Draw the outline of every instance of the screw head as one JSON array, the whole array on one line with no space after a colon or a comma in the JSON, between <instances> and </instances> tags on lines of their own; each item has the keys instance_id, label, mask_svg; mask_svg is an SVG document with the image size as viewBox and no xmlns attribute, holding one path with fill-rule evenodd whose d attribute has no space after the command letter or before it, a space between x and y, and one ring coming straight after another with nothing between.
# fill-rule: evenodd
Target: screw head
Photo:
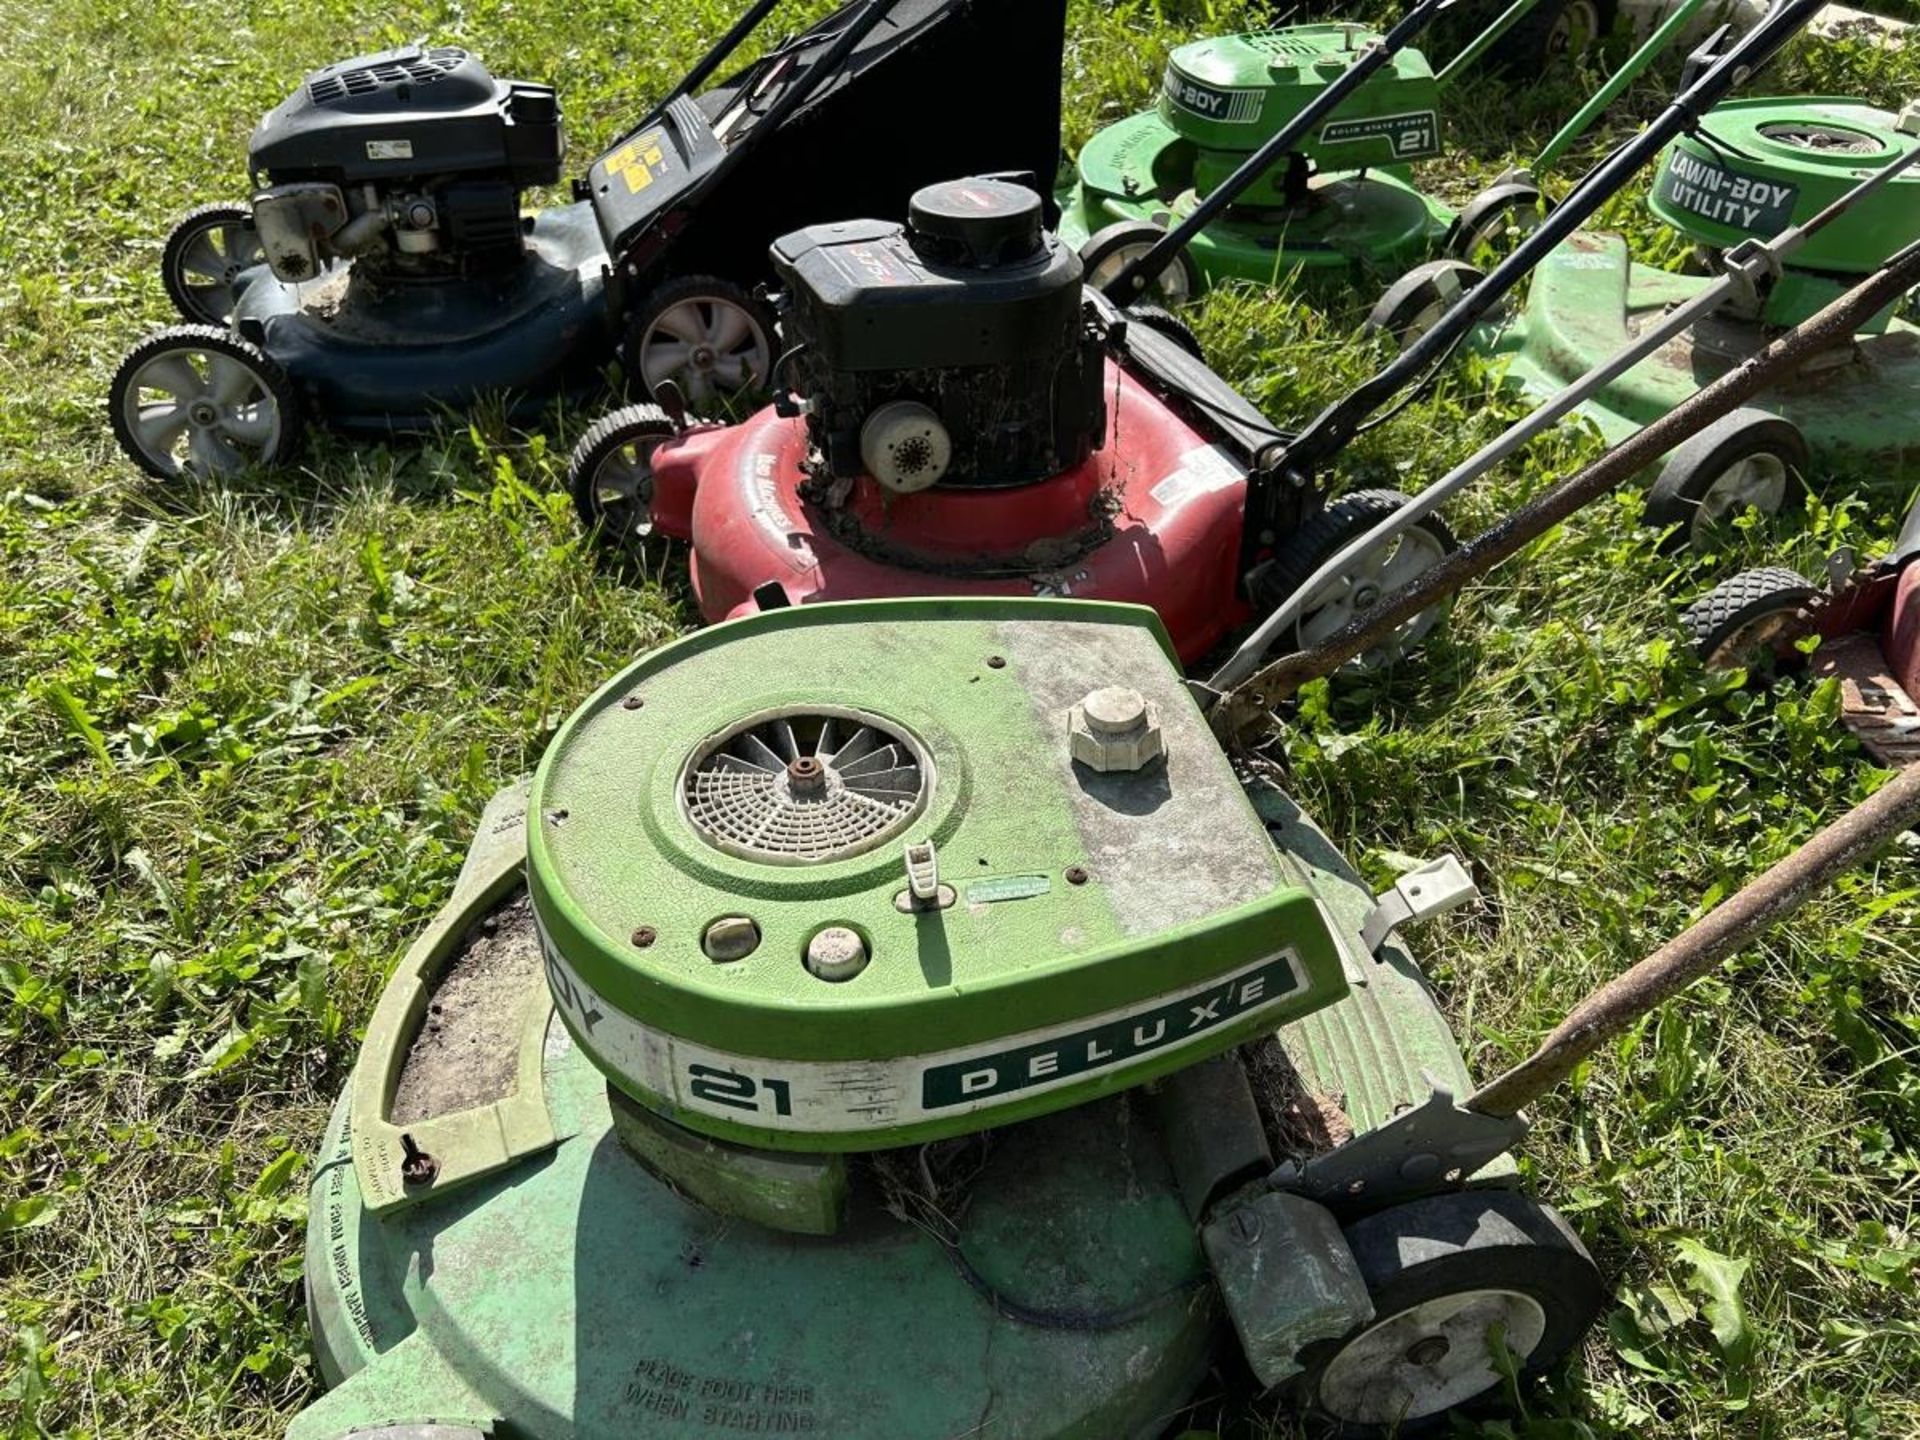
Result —
<instances>
[{"instance_id":1,"label":"screw head","mask_svg":"<svg viewBox=\"0 0 1920 1440\"><path fill-rule=\"evenodd\" d=\"M1085 884L1089 878L1089 873L1084 867L1076 865L1065 870L1065 877L1068 883L1076 886Z\"/></svg>"},{"instance_id":2,"label":"screw head","mask_svg":"<svg viewBox=\"0 0 1920 1440\"><path fill-rule=\"evenodd\" d=\"M989 668L996 669L1001 669L1005 667L1007 662L1003 656L995 654L988 656L985 663Z\"/></svg>"},{"instance_id":3,"label":"screw head","mask_svg":"<svg viewBox=\"0 0 1920 1440\"><path fill-rule=\"evenodd\" d=\"M1246 1208L1234 1212L1229 1223L1230 1230L1235 1239L1241 1243L1251 1245L1259 1240L1262 1228L1259 1216Z\"/></svg>"},{"instance_id":4,"label":"screw head","mask_svg":"<svg viewBox=\"0 0 1920 1440\"><path fill-rule=\"evenodd\" d=\"M626 697L622 702L622 708L629 711L634 711L643 708L646 702L642 696L635 694Z\"/></svg>"},{"instance_id":5,"label":"screw head","mask_svg":"<svg viewBox=\"0 0 1920 1440\"><path fill-rule=\"evenodd\" d=\"M638 948L647 948L653 945L658 937L658 933L654 926L643 925L636 928L631 935L631 943Z\"/></svg>"},{"instance_id":6,"label":"screw head","mask_svg":"<svg viewBox=\"0 0 1920 1440\"><path fill-rule=\"evenodd\" d=\"M1404 1357L1410 1364L1421 1367L1432 1366L1445 1358L1451 1349L1450 1342L1444 1335L1432 1335L1417 1341L1404 1352Z\"/></svg>"}]
</instances>

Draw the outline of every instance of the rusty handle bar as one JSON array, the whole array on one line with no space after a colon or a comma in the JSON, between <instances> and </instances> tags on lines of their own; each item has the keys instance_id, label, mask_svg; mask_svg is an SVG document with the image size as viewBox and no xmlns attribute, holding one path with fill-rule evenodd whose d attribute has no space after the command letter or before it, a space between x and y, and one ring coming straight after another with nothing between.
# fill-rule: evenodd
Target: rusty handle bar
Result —
<instances>
[{"instance_id":1,"label":"rusty handle bar","mask_svg":"<svg viewBox=\"0 0 1920 1440\"><path fill-rule=\"evenodd\" d=\"M1851 339L1863 323L1920 284L1920 243L1916 243L1810 318L1777 337L1763 349L1580 471L1546 490L1400 589L1387 594L1375 609L1311 649L1281 657L1218 699L1210 713L1215 732L1230 743L1262 723L1269 709L1308 681L1330 675L1347 661L1387 639L1399 626L1514 554L1555 525L1640 472L1694 432L1721 417L1810 358Z\"/></svg>"},{"instance_id":2,"label":"rusty handle bar","mask_svg":"<svg viewBox=\"0 0 1920 1440\"><path fill-rule=\"evenodd\" d=\"M1832 823L1669 942L1583 1000L1528 1058L1486 1085L1464 1102L1465 1108L1496 1116L1514 1115L1564 1079L1598 1047L1779 922L1796 912L1811 896L1920 819L1920 764L1910 766L1866 801Z\"/></svg>"}]
</instances>

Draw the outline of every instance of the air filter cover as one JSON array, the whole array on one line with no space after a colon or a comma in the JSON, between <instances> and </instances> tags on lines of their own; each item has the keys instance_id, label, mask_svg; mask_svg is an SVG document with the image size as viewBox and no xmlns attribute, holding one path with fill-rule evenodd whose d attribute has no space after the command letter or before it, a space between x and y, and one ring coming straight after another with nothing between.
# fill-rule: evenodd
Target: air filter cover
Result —
<instances>
[{"instance_id":1,"label":"air filter cover","mask_svg":"<svg viewBox=\"0 0 1920 1440\"><path fill-rule=\"evenodd\" d=\"M1148 611L1063 601L880 602L778 609L702 632L640 660L566 723L535 776L528 847L529 884L555 1002L580 1046L628 1095L694 1130L769 1147L829 1150L876 1148L975 1129L1074 1104L1192 1062L1336 998L1345 989L1338 945L1313 894L1278 856L1188 693L1157 622ZM1152 705L1164 754L1135 771L1099 773L1072 758L1069 721L1090 691L1125 685ZM822 964L823 945L849 962Z\"/></svg>"}]
</instances>

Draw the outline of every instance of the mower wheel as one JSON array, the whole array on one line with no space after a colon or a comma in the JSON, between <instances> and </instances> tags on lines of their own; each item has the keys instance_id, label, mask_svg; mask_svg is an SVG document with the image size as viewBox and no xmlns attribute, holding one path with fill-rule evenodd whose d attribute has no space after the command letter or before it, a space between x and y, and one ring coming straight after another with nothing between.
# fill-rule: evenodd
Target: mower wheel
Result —
<instances>
[{"instance_id":1,"label":"mower wheel","mask_svg":"<svg viewBox=\"0 0 1920 1440\"><path fill-rule=\"evenodd\" d=\"M1716 528L1752 507L1770 516L1784 510L1794 498L1810 458L1809 445L1793 422L1759 409L1741 408L1706 427L1669 455L1649 492L1645 514L1650 524L1674 528L1667 547L1706 546Z\"/></svg>"},{"instance_id":2,"label":"mower wheel","mask_svg":"<svg viewBox=\"0 0 1920 1440\"><path fill-rule=\"evenodd\" d=\"M613 549L638 550L653 537L653 453L661 443L677 434L674 422L661 408L648 404L637 404L612 412L593 424L577 444L569 461L568 484L581 522L595 540Z\"/></svg>"},{"instance_id":3,"label":"mower wheel","mask_svg":"<svg viewBox=\"0 0 1920 1440\"><path fill-rule=\"evenodd\" d=\"M1459 213L1449 233L1445 249L1462 261L1476 262L1484 258L1502 259L1545 218L1553 204L1539 187L1526 181L1508 181L1493 185L1478 195Z\"/></svg>"},{"instance_id":4,"label":"mower wheel","mask_svg":"<svg viewBox=\"0 0 1920 1440\"><path fill-rule=\"evenodd\" d=\"M1801 628L1796 619L1801 610L1820 593L1811 581L1790 568L1772 566L1746 571L1721 582L1686 608L1680 619L1698 656L1709 669L1723 670L1749 666L1774 652L1776 646L1796 639Z\"/></svg>"},{"instance_id":5,"label":"mower wheel","mask_svg":"<svg viewBox=\"0 0 1920 1440\"><path fill-rule=\"evenodd\" d=\"M1344 1233L1375 1307L1374 1318L1356 1332L1313 1353L1303 1382L1313 1407L1341 1440L1432 1434L1447 1427L1449 1412L1498 1390L1504 1373L1490 1346L1501 1343L1522 1375L1545 1370L1576 1346L1606 1303L1607 1292L1599 1271L1575 1233L1553 1209L1515 1191L1488 1189L1433 1196L1380 1211L1347 1227Z\"/></svg>"},{"instance_id":6,"label":"mower wheel","mask_svg":"<svg viewBox=\"0 0 1920 1440\"><path fill-rule=\"evenodd\" d=\"M1147 221L1119 221L1092 234L1079 251L1085 283L1104 292L1106 287L1126 266L1148 252L1166 234L1162 228ZM1182 249L1152 283L1152 300L1166 306L1178 305L1193 299L1200 289L1200 276L1188 252ZM1129 309L1146 297L1113 297L1119 305Z\"/></svg>"},{"instance_id":7,"label":"mower wheel","mask_svg":"<svg viewBox=\"0 0 1920 1440\"><path fill-rule=\"evenodd\" d=\"M1462 260L1442 259L1419 265L1389 287L1367 318L1363 329L1387 334L1401 351L1406 350L1430 329L1461 296L1484 278L1483 272Z\"/></svg>"},{"instance_id":8,"label":"mower wheel","mask_svg":"<svg viewBox=\"0 0 1920 1440\"><path fill-rule=\"evenodd\" d=\"M730 409L732 402L768 389L774 360L775 321L769 309L739 284L713 276L695 275L673 279L655 288L633 312L626 329L621 355L629 375L637 378L647 395L656 396L665 381L676 384L689 407L699 413Z\"/></svg>"},{"instance_id":9,"label":"mower wheel","mask_svg":"<svg viewBox=\"0 0 1920 1440\"><path fill-rule=\"evenodd\" d=\"M1557 60L1582 56L1611 33L1619 12L1619 0L1542 0L1495 44L1488 58L1490 67L1507 75L1536 79Z\"/></svg>"},{"instance_id":10,"label":"mower wheel","mask_svg":"<svg viewBox=\"0 0 1920 1440\"><path fill-rule=\"evenodd\" d=\"M1347 572L1325 583L1305 604L1291 638L1295 648L1305 650L1362 616L1386 595L1405 586L1459 547L1454 534L1438 516L1431 514L1383 546L1355 561ZM1258 584L1260 604L1273 608L1301 588L1324 563L1345 546L1408 503L1410 497L1396 491L1382 489L1353 492L1331 502L1279 545L1269 565L1263 568ZM1442 601L1404 624L1390 641L1350 661L1349 670L1373 669L1391 663L1416 647L1440 621L1446 607Z\"/></svg>"},{"instance_id":11,"label":"mower wheel","mask_svg":"<svg viewBox=\"0 0 1920 1440\"><path fill-rule=\"evenodd\" d=\"M177 479L190 470L203 476L232 474L251 467L277 465L291 457L301 432L297 391L284 369L259 348L213 325L175 326L152 336L129 352L116 371L109 392L110 419L118 441L138 466L159 479Z\"/></svg>"},{"instance_id":12,"label":"mower wheel","mask_svg":"<svg viewBox=\"0 0 1920 1440\"><path fill-rule=\"evenodd\" d=\"M161 271L164 288L179 314L187 323L223 326L230 324L236 300L235 281L242 271L265 262L265 255L249 210L239 206L212 204L192 209L170 232L162 252Z\"/></svg>"},{"instance_id":13,"label":"mower wheel","mask_svg":"<svg viewBox=\"0 0 1920 1440\"><path fill-rule=\"evenodd\" d=\"M1205 358L1202 347L1193 330L1182 320L1161 306L1142 301L1127 307L1126 313L1130 321L1141 325L1172 341L1183 351L1193 358L1204 362Z\"/></svg>"}]
</instances>

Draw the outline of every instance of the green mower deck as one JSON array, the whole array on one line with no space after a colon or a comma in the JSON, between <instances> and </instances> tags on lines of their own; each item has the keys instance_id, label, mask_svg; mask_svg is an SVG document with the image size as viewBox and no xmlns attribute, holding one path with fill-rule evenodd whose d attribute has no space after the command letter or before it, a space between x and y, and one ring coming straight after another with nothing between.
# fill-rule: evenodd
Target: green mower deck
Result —
<instances>
[{"instance_id":1,"label":"green mower deck","mask_svg":"<svg viewBox=\"0 0 1920 1440\"><path fill-rule=\"evenodd\" d=\"M290 1440L337 1440L361 1427L404 1427L409 1440L710 1435L1148 1437L1164 1431L1217 1357L1223 1314L1257 1309L1274 1353L1355 1319L1312 1288L1248 1299L1260 1277L1220 1280L1196 1231L1193 1195L1150 1076L1235 1043L1277 1124L1275 1154L1310 1155L1468 1084L1463 1062L1419 973L1391 933L1370 952L1360 937L1378 905L1326 837L1270 782L1235 775L1205 728L1147 612L1060 602L971 607L921 603L781 610L695 635L633 666L570 721L534 784L490 806L454 896L393 975L326 1138L312 1188L306 1273L316 1355L331 1390L292 1424ZM914 733L938 777L912 823L857 855L819 865L770 866L683 845L700 789L685 778L743 716L831 702ZM848 1155L842 1114L795 1149L759 1069L834 1047L881 1055L928 1046L1011 1049L1049 1083L1021 1104L970 1112L973 1133L910 1149L917 1122L896 1113L859 1131L888 1141ZM649 1024L751 1053L761 1112L674 1100L669 1043L636 1057L604 1039L614 1005L632 1003ZM1073 699L1119 677L1147 695L1165 752L1136 771L1089 768ZM1285 1276L1341 1280L1345 1248L1317 1205L1280 1195L1260 1241ZM847 913L872 951L869 969L845 980L810 975L800 957L821 915ZM1261 932L1254 954L1297 956L1299 985L1233 1019L1247 967L1234 921L1251 903ZM898 908L902 836L934 839L941 871L928 909ZM1194 1041L1131 1057L1104 1055L1118 1013L1137 1042L1170 996ZM752 912L762 937L749 957L717 959L686 943L725 911ZM779 985L794 1036L758 1019L760 986ZM915 1003L955 1004L952 1034L924 1030ZM1513 1175L1503 1158L1476 1177L1498 1188ZM1185 828L1197 802L1207 834Z\"/></svg>"},{"instance_id":2,"label":"green mower deck","mask_svg":"<svg viewBox=\"0 0 1920 1440\"><path fill-rule=\"evenodd\" d=\"M1920 124L1851 100L1755 98L1715 106L1705 126L1713 144L1688 136L1670 147L1654 185L1651 206L1658 217L1714 254L1805 220L1866 175L1920 145ZM1871 203L1841 217L1796 256L1750 311L1715 314L1604 389L1580 409L1615 444L1762 349L1780 329L1813 313L1890 255L1920 238L1920 172L1908 171ZM1506 379L1531 396L1546 399L1629 342L1644 318L1671 309L1699 293L1706 280L1631 262L1624 239L1582 232L1565 241L1536 271L1523 312L1504 326L1481 332L1481 347L1510 358ZM1920 326L1885 311L1843 348L1828 352L1752 403L1792 420L1816 457L1890 465L1893 480L1920 445L1914 396L1920 393Z\"/></svg>"}]
</instances>

